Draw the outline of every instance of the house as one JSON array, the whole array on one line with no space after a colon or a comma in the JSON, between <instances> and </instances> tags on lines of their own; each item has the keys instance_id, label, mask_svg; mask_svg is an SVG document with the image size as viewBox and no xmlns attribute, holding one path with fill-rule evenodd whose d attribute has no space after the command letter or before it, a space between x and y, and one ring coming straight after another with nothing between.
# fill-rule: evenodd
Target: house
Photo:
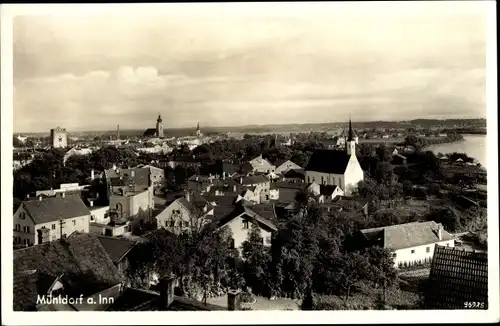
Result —
<instances>
[{"instance_id":1,"label":"house","mask_svg":"<svg viewBox=\"0 0 500 326\"><path fill-rule=\"evenodd\" d=\"M69 193L76 194L80 194L86 191L87 191L90 186L91 185L79 185L79 183L69 183L67 184L61 184L59 189L41 190L36 191L35 195L37 196L44 195L50 197L55 196L58 194L66 193L67 194L71 194Z\"/></svg>"},{"instance_id":2,"label":"house","mask_svg":"<svg viewBox=\"0 0 500 326\"><path fill-rule=\"evenodd\" d=\"M124 238L107 237L103 236L98 236L97 238L105 250L108 255L111 259L118 270L120 272L126 275L125 272L129 264L128 258L127 256L134 247L138 242Z\"/></svg>"},{"instance_id":3,"label":"house","mask_svg":"<svg viewBox=\"0 0 500 326\"><path fill-rule=\"evenodd\" d=\"M23 201L17 210L14 214L14 244L19 245L29 246L59 239L71 234L75 231L89 233L90 212L79 195L67 195L63 192L60 197L48 197L40 196L32 200Z\"/></svg>"},{"instance_id":4,"label":"house","mask_svg":"<svg viewBox=\"0 0 500 326\"><path fill-rule=\"evenodd\" d=\"M345 144L345 139L342 138L344 140L340 141L341 138L335 137L336 138L330 139L324 139L320 140L320 143L324 145L325 147L329 149L333 149L339 146L341 146Z\"/></svg>"},{"instance_id":5,"label":"house","mask_svg":"<svg viewBox=\"0 0 500 326\"><path fill-rule=\"evenodd\" d=\"M188 230L193 227L200 227L209 221L208 215L213 214L211 205L207 201L207 200L197 193L191 193L190 191L186 191L185 196L175 200L162 211L155 218L157 222L157 228L163 228L173 233L179 233Z\"/></svg>"},{"instance_id":6,"label":"house","mask_svg":"<svg viewBox=\"0 0 500 326\"><path fill-rule=\"evenodd\" d=\"M231 213L216 221L219 230L227 226L231 230L232 238L232 242L231 247L241 250L241 246L247 239L251 229L252 224L257 225L260 229L263 240L263 244L270 247L271 243L272 233L278 230L274 222L277 217L273 205L250 205L242 204L237 206Z\"/></svg>"},{"instance_id":7,"label":"house","mask_svg":"<svg viewBox=\"0 0 500 326\"><path fill-rule=\"evenodd\" d=\"M295 170L302 169L300 166L289 160L286 161L278 165L274 172L277 173L282 174L286 172L291 170Z\"/></svg>"},{"instance_id":8,"label":"house","mask_svg":"<svg viewBox=\"0 0 500 326\"><path fill-rule=\"evenodd\" d=\"M254 172L265 173L274 172L276 168L273 164L271 164L268 160L263 158L262 154L257 157L253 159L248 162L250 165L253 173Z\"/></svg>"},{"instance_id":9,"label":"house","mask_svg":"<svg viewBox=\"0 0 500 326\"><path fill-rule=\"evenodd\" d=\"M283 181L296 183L303 182L304 182L305 178L305 174L304 169L291 169L287 171L283 173L282 172L282 177Z\"/></svg>"},{"instance_id":10,"label":"house","mask_svg":"<svg viewBox=\"0 0 500 326\"><path fill-rule=\"evenodd\" d=\"M133 232L138 228L142 229L145 223L149 223L152 222L152 211L154 208L154 197L150 190L146 190L142 191L135 191L123 192L119 195L113 194L109 199L109 215L111 224L126 225L125 232ZM106 228L102 228L105 235L106 233Z\"/></svg>"},{"instance_id":11,"label":"house","mask_svg":"<svg viewBox=\"0 0 500 326\"><path fill-rule=\"evenodd\" d=\"M488 309L488 260L487 253L468 251L435 245L434 254L432 261L428 284L424 294L425 309L479 309L484 310Z\"/></svg>"},{"instance_id":12,"label":"house","mask_svg":"<svg viewBox=\"0 0 500 326\"><path fill-rule=\"evenodd\" d=\"M405 265L411 265L418 262L430 261L433 256L435 245L448 246L453 247L455 238L454 236L443 229L442 225L432 221L426 222L416 222L369 229L361 230L361 241L366 245L377 245L389 249L393 252L394 263L396 267L401 267Z\"/></svg>"},{"instance_id":13,"label":"house","mask_svg":"<svg viewBox=\"0 0 500 326\"><path fill-rule=\"evenodd\" d=\"M40 244L36 246L15 250L13 254L14 283L13 294L14 311L63 311L86 310L101 310L110 302L92 305L86 305L87 298L96 296L100 294L104 297L109 297L118 292L124 279L123 275L119 272L97 238L88 234L76 233L67 238ZM50 296L57 297L58 295L67 296L71 303L50 301ZM83 299L80 303L79 297Z\"/></svg>"},{"instance_id":14,"label":"house","mask_svg":"<svg viewBox=\"0 0 500 326\"><path fill-rule=\"evenodd\" d=\"M240 177L240 184L244 187L248 188L252 188L251 190L255 196L254 197L254 201L257 203L268 201L270 198L270 180L266 177L262 175L253 175L246 177Z\"/></svg>"},{"instance_id":15,"label":"house","mask_svg":"<svg viewBox=\"0 0 500 326\"><path fill-rule=\"evenodd\" d=\"M192 176L187 180L188 189L194 190L200 192L210 191L211 186L214 185L214 181L217 180L215 176L211 176L198 175L196 174Z\"/></svg>"},{"instance_id":16,"label":"house","mask_svg":"<svg viewBox=\"0 0 500 326\"><path fill-rule=\"evenodd\" d=\"M354 134L352 130L351 121L349 121L349 134L347 141L346 150L326 150L322 149L314 151L305 169L306 182L310 183L313 182L324 185L338 185L348 197L356 189L358 182L364 180L364 173L356 156Z\"/></svg>"}]
</instances>

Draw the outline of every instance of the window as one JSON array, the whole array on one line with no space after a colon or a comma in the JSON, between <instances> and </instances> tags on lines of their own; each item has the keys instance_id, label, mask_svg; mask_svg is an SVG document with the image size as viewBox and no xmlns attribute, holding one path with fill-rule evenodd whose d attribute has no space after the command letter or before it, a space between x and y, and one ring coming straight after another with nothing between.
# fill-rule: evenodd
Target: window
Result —
<instances>
[{"instance_id":1,"label":"window","mask_svg":"<svg viewBox=\"0 0 500 326\"><path fill-rule=\"evenodd\" d=\"M243 229L248 229L249 227L249 221L247 220L243 220Z\"/></svg>"},{"instance_id":2,"label":"window","mask_svg":"<svg viewBox=\"0 0 500 326\"><path fill-rule=\"evenodd\" d=\"M19 217L21 219L25 219L25 215L26 217L25 212L20 212Z\"/></svg>"},{"instance_id":3,"label":"window","mask_svg":"<svg viewBox=\"0 0 500 326\"><path fill-rule=\"evenodd\" d=\"M426 253L429 253L430 251L430 247L426 247Z\"/></svg>"},{"instance_id":4,"label":"window","mask_svg":"<svg viewBox=\"0 0 500 326\"><path fill-rule=\"evenodd\" d=\"M229 249L234 249L235 247L235 241L232 237L229 241Z\"/></svg>"},{"instance_id":5,"label":"window","mask_svg":"<svg viewBox=\"0 0 500 326\"><path fill-rule=\"evenodd\" d=\"M20 224L16 224L15 229L17 231L21 231L21 225Z\"/></svg>"},{"instance_id":6,"label":"window","mask_svg":"<svg viewBox=\"0 0 500 326\"><path fill-rule=\"evenodd\" d=\"M24 226L23 228L23 232L28 233L30 233L30 227L28 226Z\"/></svg>"},{"instance_id":7,"label":"window","mask_svg":"<svg viewBox=\"0 0 500 326\"><path fill-rule=\"evenodd\" d=\"M170 221L170 227L174 227L175 225L175 221L171 220L173 221Z\"/></svg>"},{"instance_id":8,"label":"window","mask_svg":"<svg viewBox=\"0 0 500 326\"><path fill-rule=\"evenodd\" d=\"M266 235L265 243L267 244L271 244L271 237L269 234L267 237Z\"/></svg>"},{"instance_id":9,"label":"window","mask_svg":"<svg viewBox=\"0 0 500 326\"><path fill-rule=\"evenodd\" d=\"M24 245L28 245L28 240L27 239L23 239L23 243Z\"/></svg>"},{"instance_id":10,"label":"window","mask_svg":"<svg viewBox=\"0 0 500 326\"><path fill-rule=\"evenodd\" d=\"M448 242L446 246L449 247L450 244Z\"/></svg>"},{"instance_id":11,"label":"window","mask_svg":"<svg viewBox=\"0 0 500 326\"><path fill-rule=\"evenodd\" d=\"M321 176L321 184L324 184L324 178L325 177Z\"/></svg>"},{"instance_id":12,"label":"window","mask_svg":"<svg viewBox=\"0 0 500 326\"><path fill-rule=\"evenodd\" d=\"M397 256L397 253L393 253L392 256L394 258L398 257Z\"/></svg>"},{"instance_id":13,"label":"window","mask_svg":"<svg viewBox=\"0 0 500 326\"><path fill-rule=\"evenodd\" d=\"M54 230L56 229L56 224L52 224L51 229Z\"/></svg>"},{"instance_id":14,"label":"window","mask_svg":"<svg viewBox=\"0 0 500 326\"><path fill-rule=\"evenodd\" d=\"M411 254L415 254L415 250L411 250Z\"/></svg>"}]
</instances>

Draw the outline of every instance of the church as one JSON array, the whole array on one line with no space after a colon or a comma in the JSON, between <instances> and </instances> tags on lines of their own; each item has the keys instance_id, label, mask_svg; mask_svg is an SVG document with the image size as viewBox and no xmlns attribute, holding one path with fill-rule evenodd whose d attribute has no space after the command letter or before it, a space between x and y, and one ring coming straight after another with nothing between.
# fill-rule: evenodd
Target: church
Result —
<instances>
[{"instance_id":1,"label":"church","mask_svg":"<svg viewBox=\"0 0 500 326\"><path fill-rule=\"evenodd\" d=\"M143 138L144 137L154 138L152 137L160 138L164 138L164 132L162 120L161 115L159 114L157 119L156 128L150 128L146 130L143 134Z\"/></svg>"},{"instance_id":2,"label":"church","mask_svg":"<svg viewBox=\"0 0 500 326\"><path fill-rule=\"evenodd\" d=\"M358 182L363 181L364 177L364 173L356 156L356 140L354 132L352 128L351 120L349 118L349 128L346 141L345 149L341 150L330 150L322 149L314 151L305 169L305 174L306 182L314 182L320 185L335 185L340 187L344 192L346 196L350 196L357 186Z\"/></svg>"}]
</instances>

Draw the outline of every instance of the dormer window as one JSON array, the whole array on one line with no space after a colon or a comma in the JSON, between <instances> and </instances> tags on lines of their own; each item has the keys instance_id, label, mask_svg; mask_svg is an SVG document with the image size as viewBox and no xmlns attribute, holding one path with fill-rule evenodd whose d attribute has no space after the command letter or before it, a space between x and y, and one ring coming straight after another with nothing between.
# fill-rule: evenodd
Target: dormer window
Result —
<instances>
[{"instance_id":1,"label":"dormer window","mask_svg":"<svg viewBox=\"0 0 500 326\"><path fill-rule=\"evenodd\" d=\"M20 220L21 219L25 219L26 217L26 216L25 212L20 212L19 215Z\"/></svg>"}]
</instances>

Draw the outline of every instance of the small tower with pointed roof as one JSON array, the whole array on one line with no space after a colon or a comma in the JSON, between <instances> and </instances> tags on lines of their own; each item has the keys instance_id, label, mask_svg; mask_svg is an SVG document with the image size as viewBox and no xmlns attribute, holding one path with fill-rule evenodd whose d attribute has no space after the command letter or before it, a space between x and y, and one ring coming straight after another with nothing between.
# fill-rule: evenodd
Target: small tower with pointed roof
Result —
<instances>
[{"instance_id":1,"label":"small tower with pointed roof","mask_svg":"<svg viewBox=\"0 0 500 326\"><path fill-rule=\"evenodd\" d=\"M197 137L201 137L202 136L200 128L199 122L198 122L196 130L196 135Z\"/></svg>"},{"instance_id":2,"label":"small tower with pointed roof","mask_svg":"<svg viewBox=\"0 0 500 326\"><path fill-rule=\"evenodd\" d=\"M352 128L352 123L350 117L349 120L349 128L346 141L346 150L348 155L355 155L356 153L355 146L356 148L356 137Z\"/></svg>"},{"instance_id":3,"label":"small tower with pointed roof","mask_svg":"<svg viewBox=\"0 0 500 326\"><path fill-rule=\"evenodd\" d=\"M159 138L163 138L164 136L164 132L162 120L160 113L158 115L156 127L156 136Z\"/></svg>"}]
</instances>

